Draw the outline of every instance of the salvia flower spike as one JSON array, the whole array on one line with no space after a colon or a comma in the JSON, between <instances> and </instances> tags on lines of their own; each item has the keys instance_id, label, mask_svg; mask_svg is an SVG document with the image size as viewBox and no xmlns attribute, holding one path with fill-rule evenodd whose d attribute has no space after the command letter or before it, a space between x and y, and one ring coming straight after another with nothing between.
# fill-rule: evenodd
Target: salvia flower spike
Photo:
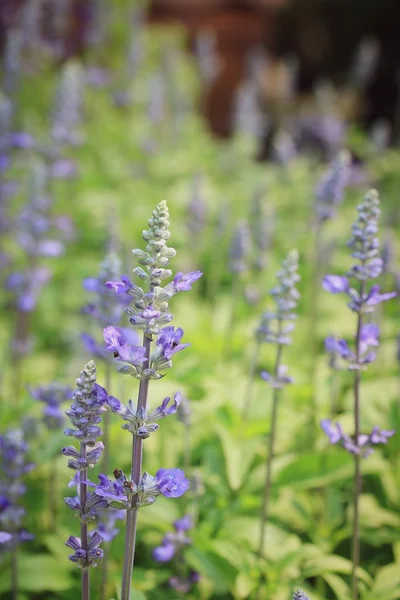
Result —
<instances>
[{"instance_id":1,"label":"salvia flower spike","mask_svg":"<svg viewBox=\"0 0 400 600\"><path fill-rule=\"evenodd\" d=\"M131 399L125 404L111 395L108 399L108 406L124 420L122 428L132 433L132 462L130 478L117 468L114 472L114 481L110 481L106 475L100 475L100 482L95 491L98 497L104 500L113 508L127 509L124 562L121 595L121 600L130 600L135 549L138 508L152 504L160 494L170 498L177 498L187 491L189 483L181 469L159 469L154 477L142 470L143 441L159 428L158 421L177 412L181 399L180 392L176 393L173 399L166 397L159 406L151 411L148 406L148 388L150 380L161 379L172 365L172 358L190 344L182 343L183 330L169 325L173 317L169 310L169 301L178 292L190 290L194 282L203 274L198 271L185 274L178 272L170 283L162 284L173 275L168 264L177 252L167 244L169 237L169 214L166 202L162 201L157 206L148 222L149 228L142 233L146 245L145 250L134 248L133 253L139 264L134 270L135 275L144 282L145 289L135 284L127 276L122 276L119 281L109 281L104 285L118 294L128 295L132 301L126 309L131 325L143 333L143 346L133 345L123 328L110 325L104 329L105 348L114 358L119 372L140 380L136 406Z\"/></svg>"},{"instance_id":2,"label":"salvia flower spike","mask_svg":"<svg viewBox=\"0 0 400 600\"><path fill-rule=\"evenodd\" d=\"M296 287L300 277L298 273L298 251L292 250L283 262L281 270L277 274L277 284L270 292L276 306L274 310L265 314L259 332L262 340L275 345L276 351L274 369L272 373L263 372L261 376L271 387L273 391L273 397L271 417L271 428L268 441L268 455L265 474L265 480L260 523L260 534L258 547L259 557L264 557L265 536L269 513L272 467L273 461L276 431L278 403L283 387L293 382L292 378L288 375L286 366L282 364L282 355L284 347L291 342L291 335L296 317L295 313L300 295Z\"/></svg>"},{"instance_id":3,"label":"salvia flower spike","mask_svg":"<svg viewBox=\"0 0 400 600\"><path fill-rule=\"evenodd\" d=\"M78 496L65 498L65 503L78 514L81 522L81 533L80 538L71 535L65 544L74 551L69 557L71 561L77 563L82 570L82 600L89 600L90 596L89 568L98 564L103 559L103 551L99 546L103 539L98 531L88 532L88 523L95 520L99 510L107 506L107 502L94 492L88 492L89 486L95 487L88 479L88 469L94 466L98 461L104 448L103 444L97 440L102 434L99 424L106 409L107 391L96 383L96 367L94 362L90 361L85 366L76 382L77 387L74 393L71 408L65 412L74 427L65 429L64 434L75 438L79 441L79 451L73 446L67 446L62 451L64 455L69 457L68 467L77 472L69 487L77 487Z\"/></svg>"},{"instance_id":4,"label":"salvia flower spike","mask_svg":"<svg viewBox=\"0 0 400 600\"><path fill-rule=\"evenodd\" d=\"M381 293L379 285L369 285L370 281L376 279L382 272L383 262L380 256L378 232L380 210L377 190L370 190L366 195L363 202L357 207L358 215L352 227L352 237L348 243L352 257L357 260L346 275L327 275L323 281L324 289L333 294L345 294L348 298L348 308L358 316L353 350L345 340L328 337L325 344L328 352L346 364L354 373L354 432L352 436L346 435L342 430L340 424L334 423L327 419L321 420L321 426L332 444L339 443L354 456L355 470L353 537L352 599L358 600L358 591L357 572L360 556L359 523L359 500L362 485L361 460L369 455L376 444L384 444L396 432L380 430L377 426L368 435L360 432L360 393L361 373L375 358L375 351L379 344L379 326L365 320L374 310L377 305L396 296L395 292ZM355 287L351 287L354 280Z\"/></svg>"}]
</instances>

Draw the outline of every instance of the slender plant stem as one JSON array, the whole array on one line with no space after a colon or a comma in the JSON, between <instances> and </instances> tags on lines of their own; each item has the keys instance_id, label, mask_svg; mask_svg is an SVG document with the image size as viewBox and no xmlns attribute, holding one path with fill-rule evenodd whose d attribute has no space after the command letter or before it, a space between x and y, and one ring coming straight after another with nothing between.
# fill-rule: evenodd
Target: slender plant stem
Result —
<instances>
[{"instance_id":1,"label":"slender plant stem","mask_svg":"<svg viewBox=\"0 0 400 600\"><path fill-rule=\"evenodd\" d=\"M230 356L232 352L232 346L234 334L235 323L237 306L240 298L241 290L241 273L233 273L233 278L231 292L231 299L230 316L228 324L228 328L226 333L225 342L225 356Z\"/></svg>"},{"instance_id":2,"label":"slender plant stem","mask_svg":"<svg viewBox=\"0 0 400 600\"><path fill-rule=\"evenodd\" d=\"M53 457L51 461L49 473L49 497L50 519L50 531L54 533L57 529L57 511L58 487L57 464L56 459Z\"/></svg>"},{"instance_id":3,"label":"slender plant stem","mask_svg":"<svg viewBox=\"0 0 400 600\"><path fill-rule=\"evenodd\" d=\"M260 557L264 558L264 546L266 537L265 528L269 515L270 496L272 476L272 468L274 452L276 430L278 402L280 393L280 388L274 388L273 393L270 434L268 440L268 455L266 467L265 482L263 496L263 501L261 513L260 532L258 551ZM278 345L274 372L274 376L277 377L281 360L283 345Z\"/></svg>"},{"instance_id":4,"label":"slender plant stem","mask_svg":"<svg viewBox=\"0 0 400 600\"><path fill-rule=\"evenodd\" d=\"M12 543L11 560L11 586L12 600L18 600L18 553L17 555L18 549L18 543L15 538L17 537L15 535Z\"/></svg>"},{"instance_id":5,"label":"slender plant stem","mask_svg":"<svg viewBox=\"0 0 400 600\"><path fill-rule=\"evenodd\" d=\"M85 514L87 499L87 484L85 483L87 480L87 468L80 470L80 499L82 510ZM82 600L90 600L90 591L89 570L88 565L82 569ZM81 546L83 550L88 551L88 527L85 521L81 520ZM80 443L80 457L84 459L86 458L86 443Z\"/></svg>"},{"instance_id":6,"label":"slender plant stem","mask_svg":"<svg viewBox=\"0 0 400 600\"><path fill-rule=\"evenodd\" d=\"M104 421L103 419L104 427L103 435L104 443L104 451L102 459L102 471L107 474L109 472L110 464L109 440L110 434L110 410L107 410L104 415ZM111 365L109 361L107 361L105 367L105 388L110 396L111 380Z\"/></svg>"},{"instance_id":7,"label":"slender plant stem","mask_svg":"<svg viewBox=\"0 0 400 600\"><path fill-rule=\"evenodd\" d=\"M322 249L322 223L318 220L315 227L314 250L315 262L312 274L310 308L310 318L309 341L311 351L310 356L311 361L309 377L311 393L310 404L310 432L313 440L316 433L316 416L317 408L316 401L315 384L317 371L316 368L316 359L318 352L318 339L317 332L318 318L320 310L320 289L321 269L322 263L321 259Z\"/></svg>"},{"instance_id":8,"label":"slender plant stem","mask_svg":"<svg viewBox=\"0 0 400 600\"><path fill-rule=\"evenodd\" d=\"M258 340L256 340L250 366L249 375L246 388L244 397L243 406L242 418L245 422L247 420L251 408L255 375L256 370L261 346L261 342Z\"/></svg>"},{"instance_id":9,"label":"slender plant stem","mask_svg":"<svg viewBox=\"0 0 400 600\"><path fill-rule=\"evenodd\" d=\"M133 496L132 503L132 507L127 510L127 514L125 539L124 565L123 569L121 593L121 600L130 600L130 595L132 579L136 540L137 516L138 509L135 508L137 501L137 496ZM134 483L139 484L141 476L143 445L143 440L137 436L133 436L131 478ZM141 408L145 409L147 404L149 381L148 377L140 380L137 404L137 413ZM151 339L145 334L143 340L143 345L145 349L145 360L143 364L144 369L148 368L151 345Z\"/></svg>"},{"instance_id":10,"label":"slender plant stem","mask_svg":"<svg viewBox=\"0 0 400 600\"><path fill-rule=\"evenodd\" d=\"M186 423L184 424L183 441L183 458L185 471L189 470L191 463L191 438L190 425Z\"/></svg>"},{"instance_id":11,"label":"slender plant stem","mask_svg":"<svg viewBox=\"0 0 400 600\"><path fill-rule=\"evenodd\" d=\"M358 600L358 590L357 571L360 561L360 543L359 520L359 500L362 489L362 480L360 458L360 454L354 454L355 473L354 490L354 506L352 552L352 600ZM360 370L356 369L354 379L354 434L356 447L358 443L360 433ZM355 352L357 365L359 364L360 356L360 338L362 323L362 315L360 311L358 314L357 327L355 342ZM362 282L360 293L362 299L364 292L364 285Z\"/></svg>"},{"instance_id":12,"label":"slender plant stem","mask_svg":"<svg viewBox=\"0 0 400 600\"><path fill-rule=\"evenodd\" d=\"M108 474L110 462L109 445L110 413L108 409L104 416L104 447L102 471ZM102 571L100 587L100 600L106 600L106 596L108 580L108 572L109 564L108 555L109 549L107 546L104 550L104 554L102 564ZM105 386L108 394L110 395L111 381L111 365L109 361L107 361L105 375Z\"/></svg>"}]
</instances>

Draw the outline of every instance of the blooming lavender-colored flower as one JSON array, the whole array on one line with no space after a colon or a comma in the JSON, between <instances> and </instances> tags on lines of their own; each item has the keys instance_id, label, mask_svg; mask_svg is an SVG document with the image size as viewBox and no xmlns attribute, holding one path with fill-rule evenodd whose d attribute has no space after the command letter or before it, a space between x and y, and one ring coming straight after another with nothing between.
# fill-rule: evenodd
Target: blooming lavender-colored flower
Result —
<instances>
[{"instance_id":1,"label":"blooming lavender-colored flower","mask_svg":"<svg viewBox=\"0 0 400 600\"><path fill-rule=\"evenodd\" d=\"M298 590L294 592L293 599L291 600L309 600L309 598L302 590Z\"/></svg>"},{"instance_id":2,"label":"blooming lavender-colored flower","mask_svg":"<svg viewBox=\"0 0 400 600\"><path fill-rule=\"evenodd\" d=\"M47 386L35 388L29 390L30 394L33 398L42 402L46 405L43 411L44 420L49 429L57 429L64 424L65 418L64 414L61 409L62 404L72 397L72 391L70 387L58 383L54 383Z\"/></svg>"},{"instance_id":3,"label":"blooming lavender-colored flower","mask_svg":"<svg viewBox=\"0 0 400 600\"><path fill-rule=\"evenodd\" d=\"M23 482L24 475L28 473L34 468L34 464L27 461L27 457L28 447L25 440L23 431L19 429L8 430L4 435L0 435L0 535L2 544L13 543L14 545L23 542L32 540L33 536L22 527L25 511L20 504L21 497L25 494L26 488Z\"/></svg>"},{"instance_id":4,"label":"blooming lavender-colored flower","mask_svg":"<svg viewBox=\"0 0 400 600\"><path fill-rule=\"evenodd\" d=\"M343 199L344 190L347 184L349 176L350 156L348 152L342 151L331 164L326 172L322 176L316 187L315 193L316 197L315 210L318 220L323 221L333 218L337 205L341 203Z\"/></svg>"},{"instance_id":5,"label":"blooming lavender-colored flower","mask_svg":"<svg viewBox=\"0 0 400 600\"><path fill-rule=\"evenodd\" d=\"M137 508L148 505L153 504L158 496L161 494L169 498L176 498L181 496L189 489L189 482L181 469L160 469L154 477L145 472L138 484L128 479L122 471L118 470L114 470L115 481L110 481L105 474L99 475L100 483L95 489L95 493L98 497L107 501L109 505L115 508L132 508L132 506Z\"/></svg>"},{"instance_id":6,"label":"blooming lavender-colored flower","mask_svg":"<svg viewBox=\"0 0 400 600\"><path fill-rule=\"evenodd\" d=\"M328 419L321 420L321 427L326 434L331 444L335 444L340 442L345 449L352 454L358 454L365 458L367 458L373 451L373 446L380 444L386 444L389 438L395 434L395 430L382 430L375 426L372 430L370 434L359 434L357 443L354 437L349 436L344 433L339 423L332 423L332 421Z\"/></svg>"}]
</instances>

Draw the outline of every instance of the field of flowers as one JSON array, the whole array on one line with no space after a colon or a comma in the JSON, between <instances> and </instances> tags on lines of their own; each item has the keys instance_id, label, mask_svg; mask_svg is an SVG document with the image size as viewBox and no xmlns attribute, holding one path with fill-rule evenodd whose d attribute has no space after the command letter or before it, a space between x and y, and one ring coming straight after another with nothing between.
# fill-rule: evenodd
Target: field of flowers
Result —
<instances>
[{"instance_id":1,"label":"field of flowers","mask_svg":"<svg viewBox=\"0 0 400 600\"><path fill-rule=\"evenodd\" d=\"M187 55L181 30L142 26L138 12L132 24L120 9L107 22L94 24L93 38L84 63L72 61L57 67L50 48L39 44L32 24L10 32L3 60L0 105L0 342L0 599L5 600L127 600L224 599L285 600L395 600L400 598L400 434L400 328L398 288L400 152L386 145L384 128L378 126L368 136L333 112L294 121L275 136L271 161L254 161L259 123L250 90L238 105L235 136L227 141L213 139L197 110L201 85L213 71L207 42L197 58ZM99 32L107 25L107 45Z\"/></svg>"}]
</instances>

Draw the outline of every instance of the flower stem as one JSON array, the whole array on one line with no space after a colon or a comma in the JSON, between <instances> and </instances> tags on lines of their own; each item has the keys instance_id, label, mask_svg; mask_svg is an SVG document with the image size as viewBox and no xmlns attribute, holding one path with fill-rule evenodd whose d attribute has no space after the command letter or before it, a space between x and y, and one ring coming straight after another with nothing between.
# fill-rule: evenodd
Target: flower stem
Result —
<instances>
[{"instance_id":1,"label":"flower stem","mask_svg":"<svg viewBox=\"0 0 400 600\"><path fill-rule=\"evenodd\" d=\"M48 481L49 489L49 498L50 520L50 531L54 533L57 529L57 501L58 497L57 490L58 492L57 462L55 458L53 457L50 464L49 477L49 483Z\"/></svg>"},{"instance_id":2,"label":"flower stem","mask_svg":"<svg viewBox=\"0 0 400 600\"><path fill-rule=\"evenodd\" d=\"M80 470L80 497L81 509L84 514L86 512L87 494L87 484L85 483L87 479L87 468ZM82 600L90 600L90 592L89 569L87 564L82 570L82 594L81 596ZM88 528L87 523L81 518L81 546L83 550L88 551ZM80 457L85 460L86 457L86 443L80 443Z\"/></svg>"},{"instance_id":3,"label":"flower stem","mask_svg":"<svg viewBox=\"0 0 400 600\"><path fill-rule=\"evenodd\" d=\"M18 600L18 562L17 547L18 543L14 538L12 543L11 560L11 586L12 600Z\"/></svg>"},{"instance_id":4,"label":"flower stem","mask_svg":"<svg viewBox=\"0 0 400 600\"><path fill-rule=\"evenodd\" d=\"M359 500L362 488L362 480L360 460L360 453L354 454L355 473L354 488L354 505L353 528L352 553L352 600L358 600L358 592L357 571L360 561L360 544L359 521ZM360 371L358 367L355 373L354 380L354 434L356 446L358 446L358 442L360 434ZM357 329L355 343L356 363L359 364L360 354L360 338L362 323L362 314L358 313ZM362 297L364 292L364 285L361 285L360 297Z\"/></svg>"},{"instance_id":5,"label":"flower stem","mask_svg":"<svg viewBox=\"0 0 400 600\"><path fill-rule=\"evenodd\" d=\"M258 339L255 344L254 351L252 356L247 384L244 397L242 417L244 421L247 421L252 403L253 389L256 369L257 367L259 354L260 352L261 343Z\"/></svg>"},{"instance_id":6,"label":"flower stem","mask_svg":"<svg viewBox=\"0 0 400 600\"><path fill-rule=\"evenodd\" d=\"M277 417L277 412L280 389L274 387L271 418L271 427L268 442L268 455L266 469L265 482L263 496L263 502L261 514L260 533L258 552L260 557L264 558L264 547L266 536L265 531L265 527L268 521L271 484L272 469L275 441ZM278 345L274 373L275 378L278 376L283 347L282 345Z\"/></svg>"},{"instance_id":7,"label":"flower stem","mask_svg":"<svg viewBox=\"0 0 400 600\"><path fill-rule=\"evenodd\" d=\"M316 375L316 359L318 351L317 343L318 341L317 330L318 318L320 310L320 287L321 273L322 237L322 223L318 220L315 227L314 250L315 262L312 274L311 289L310 312L310 327L309 331L310 355L311 362L309 376L311 394L310 403L310 434L314 440L316 433L316 416L317 418L316 403L315 383Z\"/></svg>"},{"instance_id":8,"label":"flower stem","mask_svg":"<svg viewBox=\"0 0 400 600\"><path fill-rule=\"evenodd\" d=\"M103 465L102 469L104 473L108 473L110 460L109 447L110 411L108 409L104 415L104 442ZM106 595L108 579L108 569L109 565L108 560L108 553L109 549L105 547L102 565L102 573L100 587L100 600L106 600ZM111 382L111 365L109 361L107 361L105 375L105 387L108 394L110 394Z\"/></svg>"},{"instance_id":9,"label":"flower stem","mask_svg":"<svg viewBox=\"0 0 400 600\"><path fill-rule=\"evenodd\" d=\"M130 595L132 579L136 540L137 512L136 504L137 500L137 496L133 496L131 508L127 510L127 514L125 538L125 545L124 562L121 592L121 600L130 600ZM143 445L143 440L137 436L133 436L131 478L134 483L139 484L141 476ZM137 413L141 409L146 409L149 383L149 378L144 378L140 380L137 404ZM151 345L151 338L145 334L143 340L143 345L145 349L145 360L143 364L144 369L148 368Z\"/></svg>"}]
</instances>

